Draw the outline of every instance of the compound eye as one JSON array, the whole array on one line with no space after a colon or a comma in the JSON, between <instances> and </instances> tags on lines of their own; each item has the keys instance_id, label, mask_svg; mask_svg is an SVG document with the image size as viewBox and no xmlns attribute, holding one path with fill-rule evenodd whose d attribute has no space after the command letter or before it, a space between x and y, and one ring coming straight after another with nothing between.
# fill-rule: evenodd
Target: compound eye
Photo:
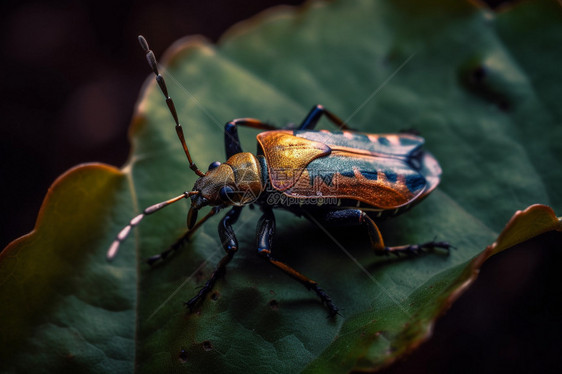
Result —
<instances>
[{"instance_id":1,"label":"compound eye","mask_svg":"<svg viewBox=\"0 0 562 374\"><path fill-rule=\"evenodd\" d=\"M208 170L212 170L219 166L220 165L222 164L218 161L214 161L216 162L211 163L208 168Z\"/></svg>"},{"instance_id":2,"label":"compound eye","mask_svg":"<svg viewBox=\"0 0 562 374\"><path fill-rule=\"evenodd\" d=\"M227 202L233 202L234 192L234 190L229 186L225 186L221 188L219 192L219 195L222 201Z\"/></svg>"}]
</instances>

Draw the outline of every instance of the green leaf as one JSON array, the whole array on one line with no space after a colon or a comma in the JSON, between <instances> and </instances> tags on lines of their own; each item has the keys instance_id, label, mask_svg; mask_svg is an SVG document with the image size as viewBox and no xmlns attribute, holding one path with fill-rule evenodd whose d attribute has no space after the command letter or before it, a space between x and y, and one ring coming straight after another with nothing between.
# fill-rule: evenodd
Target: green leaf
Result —
<instances>
[{"instance_id":1,"label":"green leaf","mask_svg":"<svg viewBox=\"0 0 562 374\"><path fill-rule=\"evenodd\" d=\"M440 162L444 172L440 187L412 211L379 225L388 245L425 242L436 236L457 246L449 255L439 251L421 257L398 259L374 256L364 230L335 230L328 235L303 219L282 211L276 213L278 227L274 247L275 256L321 284L343 311L334 321L326 318L326 311L314 295L263 261L255 252L255 226L260 212L246 208L235 228L241 248L213 293L194 314L187 314L182 305L207 280L223 253L213 217L171 261L151 269L141 260L168 247L185 229L187 204L178 203L145 219L122 246L117 260L107 264L105 254L117 232L145 207L192 189L196 176L189 169L160 92L150 76L131 126L133 148L129 162L121 171L104 165L82 165L59 177L46 196L34 232L14 242L0 254L0 317L2 323L0 369L10 372L78 370L96 372L203 372L342 372L383 367L418 346L429 335L435 319L472 283L482 262L495 253L547 231L562 230L561 222L547 205L562 210L560 162L562 131L558 63L562 58L562 17L556 1L530 1L498 15L462 2L355 1L309 2L305 7L275 9L233 28L216 46L195 38L180 40L167 52L165 77L177 107L193 157L200 167L224 158L223 123L237 117L253 117L281 125L302 120L312 105L321 103L363 132L381 133L413 128L424 134L427 147ZM255 151L255 131L241 130L243 148Z\"/></svg>"}]
</instances>

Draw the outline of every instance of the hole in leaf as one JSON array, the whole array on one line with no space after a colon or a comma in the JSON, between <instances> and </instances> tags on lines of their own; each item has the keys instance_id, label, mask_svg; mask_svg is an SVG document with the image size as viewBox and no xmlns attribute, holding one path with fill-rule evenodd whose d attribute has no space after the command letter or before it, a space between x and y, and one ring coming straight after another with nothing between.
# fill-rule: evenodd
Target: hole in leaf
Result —
<instances>
[{"instance_id":1,"label":"hole in leaf","mask_svg":"<svg viewBox=\"0 0 562 374\"><path fill-rule=\"evenodd\" d=\"M271 309L277 311L275 310L279 310L279 302L278 304L277 300L273 299L274 300L271 300L268 304Z\"/></svg>"},{"instance_id":2,"label":"hole in leaf","mask_svg":"<svg viewBox=\"0 0 562 374\"><path fill-rule=\"evenodd\" d=\"M213 347L210 341L207 340L207 341L202 342L202 346L205 351L210 351L214 348Z\"/></svg>"},{"instance_id":3,"label":"hole in leaf","mask_svg":"<svg viewBox=\"0 0 562 374\"><path fill-rule=\"evenodd\" d=\"M214 291L210 296L210 299L214 301L218 300L219 296L220 298L220 293L218 291Z\"/></svg>"}]
</instances>

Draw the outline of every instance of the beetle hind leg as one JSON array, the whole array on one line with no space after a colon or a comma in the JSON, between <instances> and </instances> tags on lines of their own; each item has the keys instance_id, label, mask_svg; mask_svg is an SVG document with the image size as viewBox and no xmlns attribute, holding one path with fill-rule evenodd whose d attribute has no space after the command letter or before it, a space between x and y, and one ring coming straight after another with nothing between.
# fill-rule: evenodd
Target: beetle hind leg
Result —
<instances>
[{"instance_id":1,"label":"beetle hind leg","mask_svg":"<svg viewBox=\"0 0 562 374\"><path fill-rule=\"evenodd\" d=\"M362 225L366 227L368 232L372 247L377 255L387 255L391 254L398 255L402 254L415 255L424 253L428 250L432 250L436 248L441 248L449 251L453 246L446 242L436 241L435 240L420 244L410 244L406 245L389 247L385 245L381 233L373 219L365 212L359 209L346 209L344 210L335 210L326 212L321 215L316 217L322 222L332 226L355 226Z\"/></svg>"},{"instance_id":2,"label":"beetle hind leg","mask_svg":"<svg viewBox=\"0 0 562 374\"><path fill-rule=\"evenodd\" d=\"M226 123L225 128L224 136L225 150L227 159L236 154L243 152L240 141L238 133L238 127L240 126L262 130L276 130L277 128L272 125L253 118L239 118Z\"/></svg>"},{"instance_id":3,"label":"beetle hind leg","mask_svg":"<svg viewBox=\"0 0 562 374\"><path fill-rule=\"evenodd\" d=\"M377 255L387 255L391 253L395 255L405 254L410 255L418 255L424 253L428 250L432 250L436 248L441 248L449 251L449 249L454 248L448 243L434 240L420 244L410 244L399 246L395 246L389 247L385 245L380 231L375 223L365 212L361 211L361 223L368 228L371 244Z\"/></svg>"},{"instance_id":4,"label":"beetle hind leg","mask_svg":"<svg viewBox=\"0 0 562 374\"><path fill-rule=\"evenodd\" d=\"M382 255L387 255L391 253L397 255L403 254L412 255L417 255L422 254L429 250L432 250L438 248L444 249L448 252L453 246L447 242L439 241L431 241L426 243L418 244L397 246L389 247L384 247L383 251L378 251L375 253Z\"/></svg>"},{"instance_id":5,"label":"beetle hind leg","mask_svg":"<svg viewBox=\"0 0 562 374\"><path fill-rule=\"evenodd\" d=\"M266 209L258 224L258 252L265 260L305 286L309 290L314 291L321 301L324 306L328 309L330 319L339 313L339 310L333 302L331 297L321 288L319 287L318 283L310 279L286 264L273 258L271 254L272 241L275 230L275 218L271 209Z\"/></svg>"},{"instance_id":6,"label":"beetle hind leg","mask_svg":"<svg viewBox=\"0 0 562 374\"><path fill-rule=\"evenodd\" d=\"M311 110L306 117L302 122L298 128L300 130L313 130L320 119L324 115L341 130L346 130L353 131L344 121L334 114L326 109L321 105L315 105Z\"/></svg>"}]
</instances>

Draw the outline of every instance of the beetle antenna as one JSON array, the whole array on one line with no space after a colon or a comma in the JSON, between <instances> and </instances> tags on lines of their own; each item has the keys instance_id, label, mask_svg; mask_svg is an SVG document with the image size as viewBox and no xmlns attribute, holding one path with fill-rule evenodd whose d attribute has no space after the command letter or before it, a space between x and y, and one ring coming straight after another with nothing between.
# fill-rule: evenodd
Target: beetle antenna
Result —
<instances>
[{"instance_id":1,"label":"beetle antenna","mask_svg":"<svg viewBox=\"0 0 562 374\"><path fill-rule=\"evenodd\" d=\"M183 194L173 198L153 205L146 208L143 212L132 219L127 226L126 226L120 231L111 245L107 253L106 257L109 262L116 256L120 245L128 236L131 231L131 229L139 224L145 216L153 213L162 209L167 206L172 204L184 198L188 198L199 193L199 191L193 191L189 192L184 192Z\"/></svg>"},{"instance_id":2,"label":"beetle antenna","mask_svg":"<svg viewBox=\"0 0 562 374\"><path fill-rule=\"evenodd\" d=\"M158 64L153 51L149 47L148 43L142 35L139 35L138 38L140 45L145 52L147 61L149 65L156 77L156 80L165 98L168 107L172 115L176 125L175 127L176 131L189 162L191 169L199 176L204 176L204 173L200 171L192 160L185 139L182 126L179 122L178 117L173 100L169 96L167 87L163 77L158 70Z\"/></svg>"}]
</instances>

